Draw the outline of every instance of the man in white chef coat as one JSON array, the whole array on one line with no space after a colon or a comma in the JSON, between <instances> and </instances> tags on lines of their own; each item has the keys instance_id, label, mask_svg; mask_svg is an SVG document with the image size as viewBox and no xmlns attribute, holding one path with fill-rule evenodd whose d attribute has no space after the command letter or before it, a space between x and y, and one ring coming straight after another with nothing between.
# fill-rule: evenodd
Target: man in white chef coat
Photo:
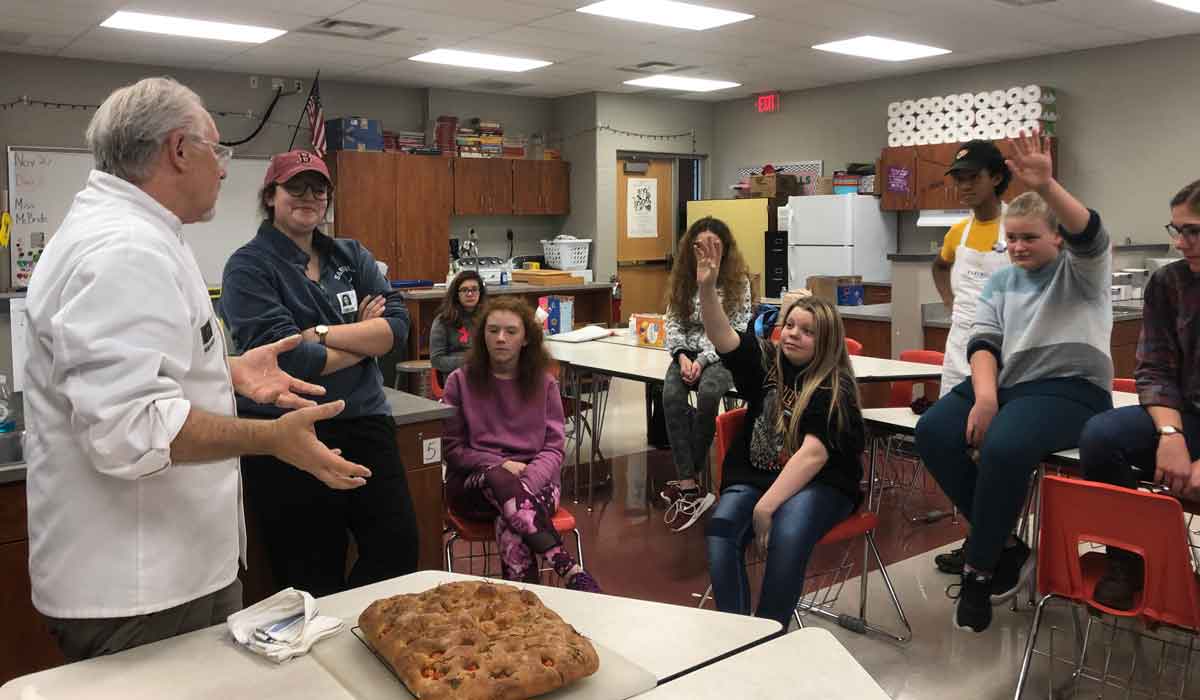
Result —
<instances>
[{"instance_id":1,"label":"man in white chef coat","mask_svg":"<svg viewBox=\"0 0 1200 700\"><path fill-rule=\"evenodd\" d=\"M28 290L27 385L25 389L27 490L32 598L69 661L117 651L219 623L242 606L237 561L246 554L238 455L267 453L308 472L332 488L347 489L362 485L370 471L343 458L317 441L312 424L341 412L341 401L317 406L296 393L322 394L321 388L294 380L280 370L274 358L298 344L297 336L236 358L227 358L223 334L183 229L185 224L211 219L232 150L220 144L217 128L196 93L172 80L154 77L114 91L99 108L85 134L96 164L39 261ZM275 420L237 419L234 392L295 410Z\"/></svg>"}]
</instances>

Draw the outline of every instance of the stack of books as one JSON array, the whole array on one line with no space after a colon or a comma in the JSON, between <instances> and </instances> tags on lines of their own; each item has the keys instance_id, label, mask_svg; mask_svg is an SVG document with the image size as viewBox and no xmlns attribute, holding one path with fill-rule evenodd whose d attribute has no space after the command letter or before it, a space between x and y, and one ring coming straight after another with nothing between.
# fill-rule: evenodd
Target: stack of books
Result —
<instances>
[{"instance_id":1,"label":"stack of books","mask_svg":"<svg viewBox=\"0 0 1200 700\"><path fill-rule=\"evenodd\" d=\"M394 131L383 130L384 146L384 151L391 152L399 152L410 153L418 149L425 149L426 147L424 132L411 131Z\"/></svg>"}]
</instances>

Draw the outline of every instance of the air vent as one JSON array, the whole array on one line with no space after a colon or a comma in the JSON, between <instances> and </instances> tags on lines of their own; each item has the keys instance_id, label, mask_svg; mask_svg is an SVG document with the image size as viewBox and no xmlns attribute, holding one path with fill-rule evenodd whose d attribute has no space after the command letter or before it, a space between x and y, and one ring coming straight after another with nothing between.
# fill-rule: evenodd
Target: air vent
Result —
<instances>
[{"instance_id":1,"label":"air vent","mask_svg":"<svg viewBox=\"0 0 1200 700\"><path fill-rule=\"evenodd\" d=\"M322 19L300 28L294 31L303 33L368 40L375 39L396 31L398 28L372 24L334 19Z\"/></svg>"},{"instance_id":2,"label":"air vent","mask_svg":"<svg viewBox=\"0 0 1200 700\"><path fill-rule=\"evenodd\" d=\"M29 39L30 34L28 33L4 31L0 31L0 45L16 46L22 44Z\"/></svg>"},{"instance_id":3,"label":"air vent","mask_svg":"<svg viewBox=\"0 0 1200 700\"><path fill-rule=\"evenodd\" d=\"M475 88L480 90L508 92L532 86L532 83L521 83L498 80L483 80L467 85L467 87Z\"/></svg>"},{"instance_id":4,"label":"air vent","mask_svg":"<svg viewBox=\"0 0 1200 700\"><path fill-rule=\"evenodd\" d=\"M683 66L663 61L648 61L637 64L628 66L619 66L618 70L644 75L667 74L696 68L696 66Z\"/></svg>"}]
</instances>

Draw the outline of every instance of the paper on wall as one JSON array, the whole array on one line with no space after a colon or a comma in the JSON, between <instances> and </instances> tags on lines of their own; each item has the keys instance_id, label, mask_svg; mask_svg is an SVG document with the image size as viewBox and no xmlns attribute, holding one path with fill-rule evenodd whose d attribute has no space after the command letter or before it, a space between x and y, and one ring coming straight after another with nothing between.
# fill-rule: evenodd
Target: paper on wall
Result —
<instances>
[{"instance_id":1,"label":"paper on wall","mask_svg":"<svg viewBox=\"0 0 1200 700\"><path fill-rule=\"evenodd\" d=\"M657 180L652 178L628 178L627 183L627 218L626 235L630 238L656 238L658 234L657 217L658 213L657 194Z\"/></svg>"}]
</instances>

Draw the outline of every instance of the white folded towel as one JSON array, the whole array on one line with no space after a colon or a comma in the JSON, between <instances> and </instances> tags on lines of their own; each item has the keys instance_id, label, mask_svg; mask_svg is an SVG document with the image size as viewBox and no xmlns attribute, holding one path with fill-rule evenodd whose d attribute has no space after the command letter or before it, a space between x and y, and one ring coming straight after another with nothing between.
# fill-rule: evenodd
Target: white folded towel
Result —
<instances>
[{"instance_id":1,"label":"white folded towel","mask_svg":"<svg viewBox=\"0 0 1200 700\"><path fill-rule=\"evenodd\" d=\"M340 632L345 623L339 618L318 615L317 603L309 593L291 588L287 588L264 600L229 616L227 622L232 635L243 646L278 663L308 652L315 642Z\"/></svg>"}]
</instances>

